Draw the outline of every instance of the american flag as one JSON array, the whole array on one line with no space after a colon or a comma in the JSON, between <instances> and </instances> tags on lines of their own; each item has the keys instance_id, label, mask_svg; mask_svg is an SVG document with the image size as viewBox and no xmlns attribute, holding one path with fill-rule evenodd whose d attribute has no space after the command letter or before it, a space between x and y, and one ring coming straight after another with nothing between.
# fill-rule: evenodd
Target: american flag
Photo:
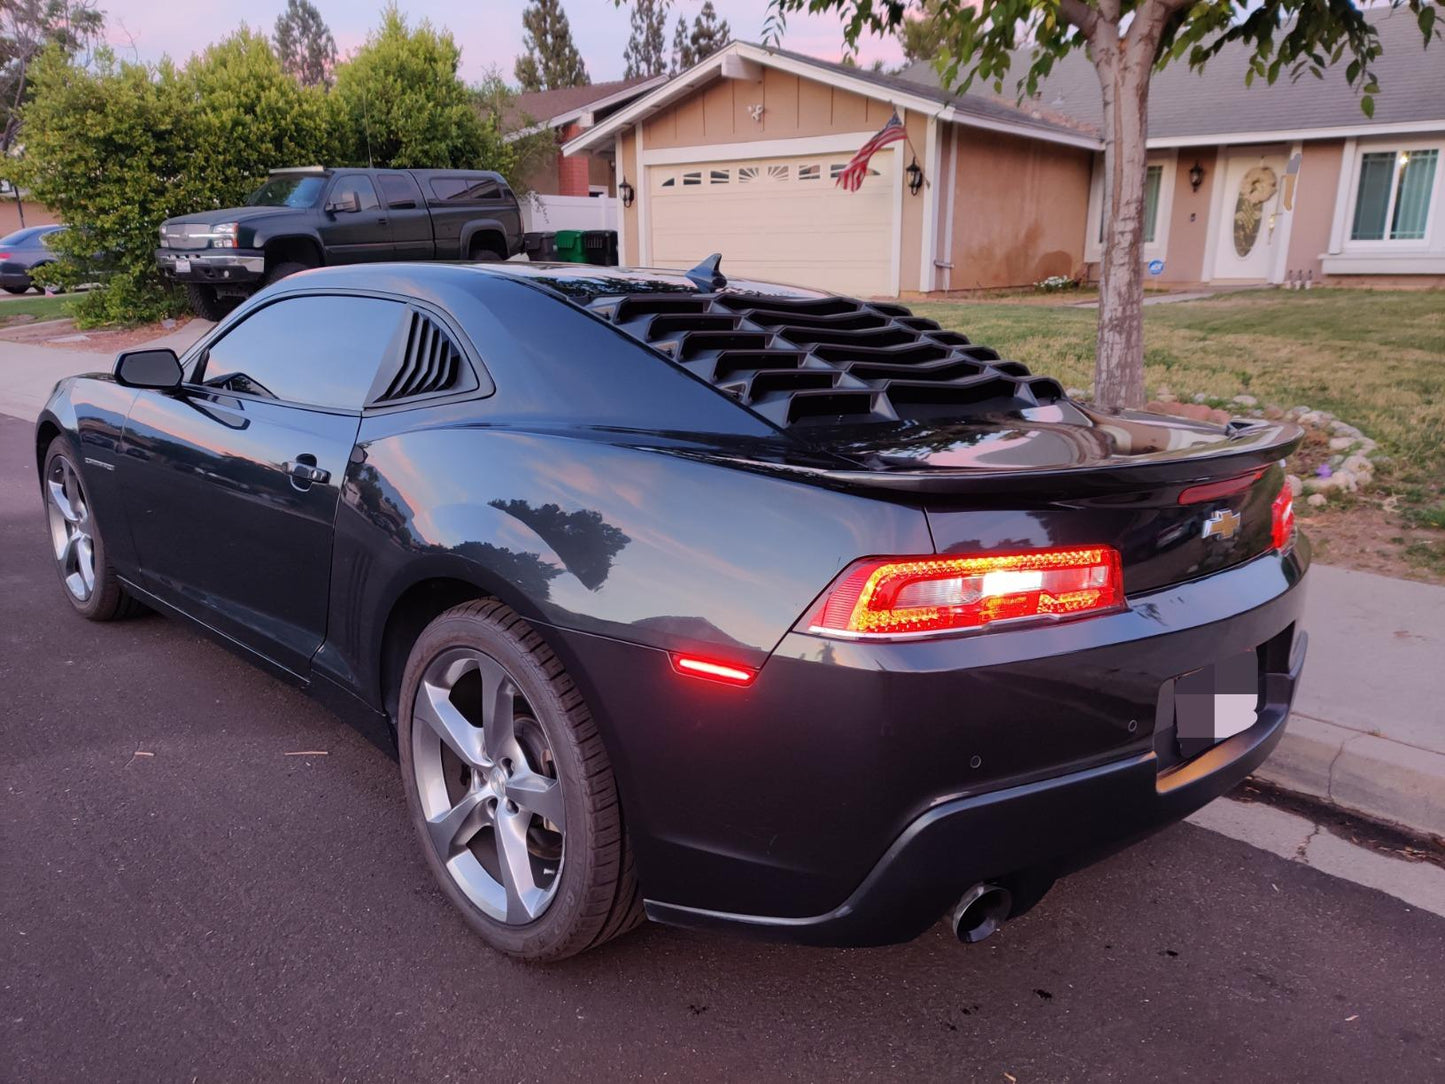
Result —
<instances>
[{"instance_id":1,"label":"american flag","mask_svg":"<svg viewBox=\"0 0 1445 1084\"><path fill-rule=\"evenodd\" d=\"M863 144L839 175L835 182L835 186L841 186L848 191L858 191L867 173L868 165L873 155L887 145L907 138L906 130L895 111L882 129Z\"/></svg>"}]
</instances>

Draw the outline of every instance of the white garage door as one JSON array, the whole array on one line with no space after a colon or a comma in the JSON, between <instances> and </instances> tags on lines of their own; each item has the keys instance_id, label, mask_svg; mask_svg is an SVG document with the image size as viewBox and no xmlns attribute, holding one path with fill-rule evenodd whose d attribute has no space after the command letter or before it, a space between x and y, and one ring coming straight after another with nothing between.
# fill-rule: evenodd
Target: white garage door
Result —
<instances>
[{"instance_id":1,"label":"white garage door","mask_svg":"<svg viewBox=\"0 0 1445 1084\"><path fill-rule=\"evenodd\" d=\"M851 155L841 154L734 160L649 166L650 263L657 267L690 268L712 252L722 252L724 273L857 295L892 294L896 154L890 149L874 156L869 175L857 192L848 192L833 183Z\"/></svg>"}]
</instances>

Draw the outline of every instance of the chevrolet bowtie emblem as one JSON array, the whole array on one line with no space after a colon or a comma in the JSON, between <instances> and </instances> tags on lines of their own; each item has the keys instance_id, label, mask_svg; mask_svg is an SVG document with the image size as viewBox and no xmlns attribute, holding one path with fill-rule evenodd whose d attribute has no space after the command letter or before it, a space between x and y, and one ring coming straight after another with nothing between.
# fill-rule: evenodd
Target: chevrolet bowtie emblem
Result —
<instances>
[{"instance_id":1,"label":"chevrolet bowtie emblem","mask_svg":"<svg viewBox=\"0 0 1445 1084\"><path fill-rule=\"evenodd\" d=\"M1234 537L1242 522L1242 517L1233 511L1225 509L1214 513L1206 519L1203 528L1202 535L1204 539L1217 538L1228 540Z\"/></svg>"}]
</instances>

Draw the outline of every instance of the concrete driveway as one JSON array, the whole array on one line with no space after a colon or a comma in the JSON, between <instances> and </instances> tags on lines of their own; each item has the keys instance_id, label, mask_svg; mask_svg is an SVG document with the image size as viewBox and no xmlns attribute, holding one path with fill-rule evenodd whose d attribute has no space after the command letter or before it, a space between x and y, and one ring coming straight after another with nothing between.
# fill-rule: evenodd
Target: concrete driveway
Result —
<instances>
[{"instance_id":1,"label":"concrete driveway","mask_svg":"<svg viewBox=\"0 0 1445 1084\"><path fill-rule=\"evenodd\" d=\"M1431 1079L1445 1071L1438 993L1445 988L1445 918L1189 823L1060 884L1038 909L980 946L961 948L938 926L912 945L873 950L808 950L648 927L591 955L553 967L525 967L489 952L466 929L429 880L405 821L395 764L321 709L175 622L155 616L109 625L91 625L69 612L49 563L28 424L0 417L0 685L5 741L0 774L0 1075L12 1080L414 1079L822 1079L885 1078L1010 1080Z\"/></svg>"}]
</instances>

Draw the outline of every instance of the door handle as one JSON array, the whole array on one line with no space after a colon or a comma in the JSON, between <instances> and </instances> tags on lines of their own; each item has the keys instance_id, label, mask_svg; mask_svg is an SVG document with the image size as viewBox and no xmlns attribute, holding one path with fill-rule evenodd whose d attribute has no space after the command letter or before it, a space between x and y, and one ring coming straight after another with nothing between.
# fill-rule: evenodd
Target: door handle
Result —
<instances>
[{"instance_id":1,"label":"door handle","mask_svg":"<svg viewBox=\"0 0 1445 1084\"><path fill-rule=\"evenodd\" d=\"M316 466L314 457L309 455L297 456L297 461L285 463L284 468L286 472L292 479L293 485L298 484L309 485L314 483L323 484L329 480L330 472Z\"/></svg>"}]
</instances>

